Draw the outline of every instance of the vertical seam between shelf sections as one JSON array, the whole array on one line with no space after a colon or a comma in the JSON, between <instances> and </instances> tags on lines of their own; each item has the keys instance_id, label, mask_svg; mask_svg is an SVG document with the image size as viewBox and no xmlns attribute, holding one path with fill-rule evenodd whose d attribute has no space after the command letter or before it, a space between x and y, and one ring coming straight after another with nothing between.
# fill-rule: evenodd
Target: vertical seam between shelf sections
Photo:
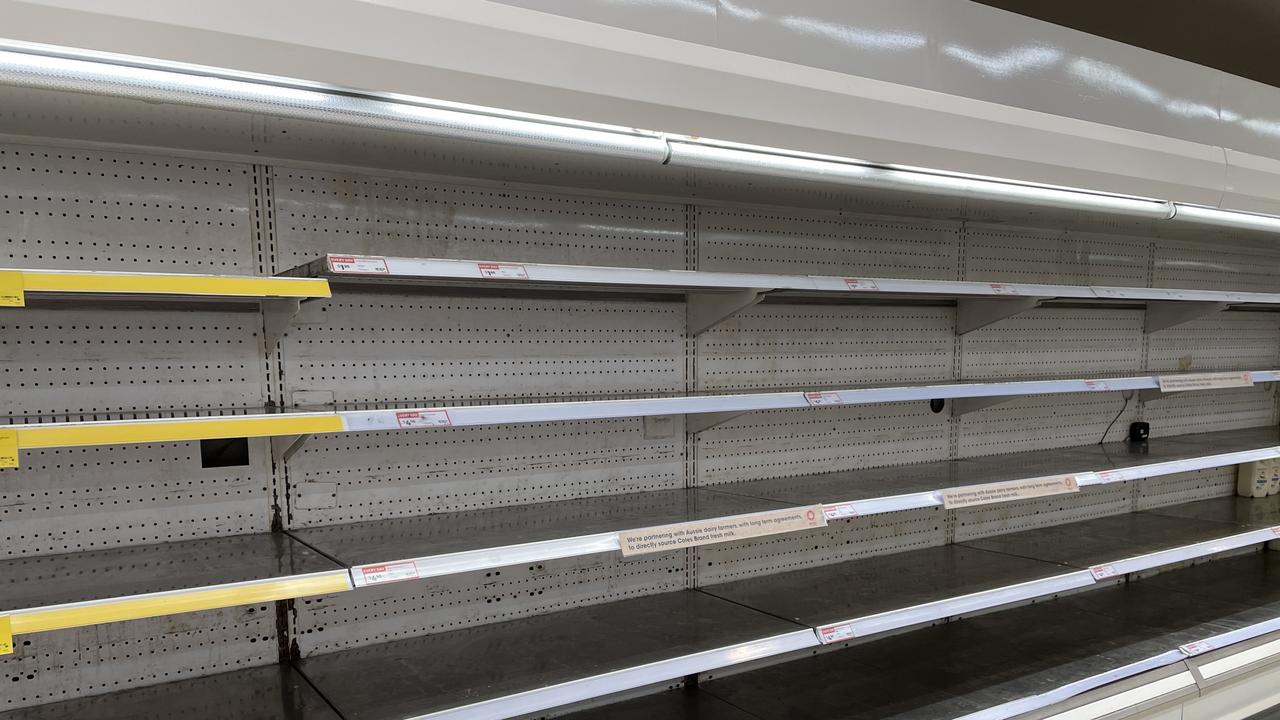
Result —
<instances>
[{"instance_id":1,"label":"vertical seam between shelf sections","mask_svg":"<svg viewBox=\"0 0 1280 720\"><path fill-rule=\"evenodd\" d=\"M952 315L952 354L951 377L953 382L960 382L963 378L964 336L957 332L959 306L958 301ZM961 219L957 227L956 250L956 269L955 280L964 281L968 279L967 266L967 219ZM951 411L947 422L948 444L947 459L954 460L959 458L960 436L962 430L963 416L957 417L954 413L954 403L949 403ZM943 510L944 542L949 545L955 542L956 512Z\"/></svg>"},{"instance_id":2,"label":"vertical seam between shelf sections","mask_svg":"<svg viewBox=\"0 0 1280 720\"><path fill-rule=\"evenodd\" d=\"M698 269L698 205L691 203L684 203L684 245L685 249L684 270L694 271ZM689 334L687 323L687 302L686 298L684 335L685 343L685 392L687 396L698 390L698 338ZM687 430L687 415L682 420L685 425L685 480L684 485L686 489L699 486L698 467L698 453L699 439ZM685 550L685 572L684 585L687 590L699 586L697 574L701 556L696 546Z\"/></svg>"}]
</instances>

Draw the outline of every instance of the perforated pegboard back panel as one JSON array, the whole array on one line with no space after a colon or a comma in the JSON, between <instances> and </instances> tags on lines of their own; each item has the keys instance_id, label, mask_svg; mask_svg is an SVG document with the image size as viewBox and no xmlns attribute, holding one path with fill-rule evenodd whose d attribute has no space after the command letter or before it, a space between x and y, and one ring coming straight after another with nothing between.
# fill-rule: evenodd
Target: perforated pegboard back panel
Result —
<instances>
[{"instance_id":1,"label":"perforated pegboard back panel","mask_svg":"<svg viewBox=\"0 0 1280 720\"><path fill-rule=\"evenodd\" d=\"M0 557L52 554L110 547L266 531L271 527L270 463L265 440L251 440L249 466L202 468L199 442L161 443L143 445L52 449L24 452L22 468L0 470Z\"/></svg>"},{"instance_id":2,"label":"perforated pegboard back panel","mask_svg":"<svg viewBox=\"0 0 1280 720\"><path fill-rule=\"evenodd\" d=\"M0 693L0 711L221 672L275 662L278 656L275 605L254 605L51 632L17 638L14 655L0 656L0 681L4 682L5 692Z\"/></svg>"},{"instance_id":3,"label":"perforated pegboard back panel","mask_svg":"<svg viewBox=\"0 0 1280 720\"><path fill-rule=\"evenodd\" d=\"M295 527L435 513L637 491L685 487L683 422L677 421L670 437L647 438L643 419L623 419L430 430L410 430L313 437L290 461ZM302 495L318 496L300 502Z\"/></svg>"},{"instance_id":4,"label":"perforated pegboard back panel","mask_svg":"<svg viewBox=\"0 0 1280 720\"><path fill-rule=\"evenodd\" d=\"M700 207L697 212L698 264L699 270L886 277L956 280L960 223L827 212L725 207Z\"/></svg>"},{"instance_id":5,"label":"perforated pegboard back panel","mask_svg":"<svg viewBox=\"0 0 1280 720\"><path fill-rule=\"evenodd\" d=\"M965 380L989 380L1003 378L1089 377L1114 377L1142 374L1144 311L1107 308L1039 308L1003 320L966 334L960 339L962 354L961 378Z\"/></svg>"},{"instance_id":6,"label":"perforated pegboard back panel","mask_svg":"<svg viewBox=\"0 0 1280 720\"><path fill-rule=\"evenodd\" d=\"M1270 249L1221 243L1197 243L1161 240L1153 242L1154 252L1152 286L1163 287L1261 292L1280 292L1280 251Z\"/></svg>"},{"instance_id":7,"label":"perforated pegboard back panel","mask_svg":"<svg viewBox=\"0 0 1280 720\"><path fill-rule=\"evenodd\" d=\"M933 413L925 402L750 413L699 434L697 442L697 479L699 485L711 485L739 480L793 476L874 466L895 465L946 459L948 455L949 433L946 415Z\"/></svg>"},{"instance_id":8,"label":"perforated pegboard back panel","mask_svg":"<svg viewBox=\"0 0 1280 720\"><path fill-rule=\"evenodd\" d=\"M622 558L616 553L586 556L366 588L354 593L303 600L296 603L298 647L304 656L358 646L469 627L592 604L679 590L685 588L685 553L680 551Z\"/></svg>"},{"instance_id":9,"label":"perforated pegboard back panel","mask_svg":"<svg viewBox=\"0 0 1280 720\"><path fill-rule=\"evenodd\" d=\"M764 304L738 314L698 338L698 390L749 390L797 387L846 386L903 383L944 382L952 378L952 354L955 341L953 309L944 307L851 307L847 305L800 305Z\"/></svg>"},{"instance_id":10,"label":"perforated pegboard back panel","mask_svg":"<svg viewBox=\"0 0 1280 720\"><path fill-rule=\"evenodd\" d=\"M3 366L4 414L26 416L69 416L75 419L105 419L107 413L260 407L264 404L266 383L261 348L262 317L256 310L235 312L198 310L176 311L151 303L126 310L105 305L95 308L69 306L56 309L30 308L0 310L0 362Z\"/></svg>"},{"instance_id":11,"label":"perforated pegboard back panel","mask_svg":"<svg viewBox=\"0 0 1280 720\"><path fill-rule=\"evenodd\" d=\"M336 402L432 402L684 392L685 386L684 306L680 303L524 298L492 298L343 292L331 300L307 304L289 332L283 351L287 397L297 392L322 393Z\"/></svg>"},{"instance_id":12,"label":"perforated pegboard back panel","mask_svg":"<svg viewBox=\"0 0 1280 720\"><path fill-rule=\"evenodd\" d=\"M1095 443L1100 442L1109 425L1111 429L1105 438L1110 442L1126 437L1129 424L1137 419L1139 403L1136 398L1127 401L1120 393L1092 394L1094 393L1014 397L1004 403L963 415L958 422L957 449L959 457L971 457Z\"/></svg>"},{"instance_id":13,"label":"perforated pegboard back panel","mask_svg":"<svg viewBox=\"0 0 1280 720\"><path fill-rule=\"evenodd\" d=\"M1152 371L1216 371L1249 368L1273 368L1280 357L1280 314L1265 312L1220 312L1210 316L1150 334L1149 343L1149 366Z\"/></svg>"},{"instance_id":14,"label":"perforated pegboard back panel","mask_svg":"<svg viewBox=\"0 0 1280 720\"><path fill-rule=\"evenodd\" d=\"M1130 482L1084 487L1078 492L1025 501L1001 503L954 511L954 541L959 542L967 540L1125 513L1133 509L1133 487Z\"/></svg>"},{"instance_id":15,"label":"perforated pegboard back panel","mask_svg":"<svg viewBox=\"0 0 1280 720\"><path fill-rule=\"evenodd\" d=\"M328 252L494 260L632 266L680 270L685 267L685 220L683 204L619 200L462 184L441 183L277 167L274 176L280 270L300 265Z\"/></svg>"},{"instance_id":16,"label":"perforated pegboard back panel","mask_svg":"<svg viewBox=\"0 0 1280 720\"><path fill-rule=\"evenodd\" d=\"M0 175L5 179L0 194L0 236L5 240L0 266L29 268L98 269L163 272L250 273L256 271L248 209L251 189L249 165L147 155L30 145L4 144L0 146Z\"/></svg>"},{"instance_id":17,"label":"perforated pegboard back panel","mask_svg":"<svg viewBox=\"0 0 1280 720\"><path fill-rule=\"evenodd\" d=\"M1227 389L1211 392L1194 392L1172 393L1150 402L1144 403L1143 418L1152 425L1152 436L1161 436L1235 429L1276 424L1275 391L1268 385Z\"/></svg>"},{"instance_id":18,"label":"perforated pegboard back panel","mask_svg":"<svg viewBox=\"0 0 1280 720\"><path fill-rule=\"evenodd\" d=\"M1051 283L1086 285L1147 286L1149 242L1133 236L1115 236L1064 230L1022 228L1011 226L967 223L965 227L964 279L975 281Z\"/></svg>"},{"instance_id":19,"label":"perforated pegboard back panel","mask_svg":"<svg viewBox=\"0 0 1280 720\"><path fill-rule=\"evenodd\" d=\"M1236 492L1237 478L1237 466L1227 466L1146 479L1137 481L1136 509L1145 510L1215 497L1233 496Z\"/></svg>"},{"instance_id":20,"label":"perforated pegboard back panel","mask_svg":"<svg viewBox=\"0 0 1280 720\"><path fill-rule=\"evenodd\" d=\"M940 508L925 508L833 521L827 527L805 532L771 536L698 548L696 554L697 579L700 586L815 566L945 544L947 540L946 513Z\"/></svg>"}]
</instances>

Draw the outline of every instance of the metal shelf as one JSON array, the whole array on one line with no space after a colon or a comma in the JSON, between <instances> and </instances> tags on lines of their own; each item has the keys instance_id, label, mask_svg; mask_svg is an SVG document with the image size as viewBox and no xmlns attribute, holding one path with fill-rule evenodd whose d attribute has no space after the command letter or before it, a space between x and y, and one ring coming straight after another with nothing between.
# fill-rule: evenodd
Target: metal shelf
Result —
<instances>
[{"instance_id":1,"label":"metal shelf","mask_svg":"<svg viewBox=\"0 0 1280 720\"><path fill-rule=\"evenodd\" d=\"M1183 662L1187 657L1179 648L1231 630L1265 630L1264 619L1280 617L1280 596L1274 583L1262 594L1237 593L1235 601L1216 600L1199 592L1209 576L1226 586L1255 587L1257 578L1280 569L1280 563L1272 552L1228 560L1165 574L1159 583L1142 581L989 615L970 618L845 650L700 684L708 692L764 720L804 717L840 719L902 717L1001 720L1053 705L1102 685ZM1187 675L1165 691L1195 690L1195 681L1182 666L1172 676Z\"/></svg>"},{"instance_id":2,"label":"metal shelf","mask_svg":"<svg viewBox=\"0 0 1280 720\"><path fill-rule=\"evenodd\" d=\"M1 720L60 720L66 718L85 720L236 720L342 720L339 716L297 672L288 666L273 665L224 673L59 702L0 713Z\"/></svg>"},{"instance_id":3,"label":"metal shelf","mask_svg":"<svg viewBox=\"0 0 1280 720\"><path fill-rule=\"evenodd\" d=\"M1238 305L1280 309L1280 294L1182 289L925 280L829 276L760 274L443 259L329 254L283 274L296 277L325 278L344 283L372 283L439 287L586 290L640 294L671 292L687 295L689 333L699 334L763 299L816 296L844 300L901 301L917 299L952 300L958 305L957 332L964 334L1050 301L1126 306L1145 305L1148 311L1147 332L1158 331Z\"/></svg>"},{"instance_id":4,"label":"metal shelf","mask_svg":"<svg viewBox=\"0 0 1280 720\"><path fill-rule=\"evenodd\" d=\"M1144 569L1264 543L1276 537L1273 530L1139 513L1023 532L986 541L918 550L734 582L693 591L668 593L315 656L302 661L301 668L341 713L375 720L411 717L448 718L498 718L528 713L823 644L830 644L1095 585L1103 587L1114 573L1097 573L1098 563ZM1034 557L1036 549L1057 548L1056 559ZM1001 552L981 547L990 541L1017 552ZM367 682L350 683L355 667Z\"/></svg>"},{"instance_id":5,"label":"metal shelf","mask_svg":"<svg viewBox=\"0 0 1280 720\"><path fill-rule=\"evenodd\" d=\"M517 506L292 530L292 536L352 567L353 582L358 586L425 578L454 573L619 550L618 533L706 519L745 521L791 507L784 503L695 489L678 489L586 498Z\"/></svg>"},{"instance_id":6,"label":"metal shelf","mask_svg":"<svg viewBox=\"0 0 1280 720\"><path fill-rule=\"evenodd\" d=\"M1028 713L1074 710L1073 718L1093 720L1125 708L1199 692L1207 683L1190 672L1193 666L1204 672L1194 648L1209 644L1226 651L1203 656L1221 664L1246 653L1238 644L1273 633L1280 615L1280 587L1269 581L1280 568L1280 558L1274 553L1258 553L1167 573L1153 578L998 613L968 618L832 653L821 654L721 678L703 677L697 691L669 692L569 714L565 720L658 717L688 720L789 720L800 718L831 720L1005 720Z\"/></svg>"},{"instance_id":7,"label":"metal shelf","mask_svg":"<svg viewBox=\"0 0 1280 720\"><path fill-rule=\"evenodd\" d=\"M851 561L705 587L707 593L815 628L823 644L836 643L1090 586L1131 573L1268 542L1277 536L1270 525L1195 519L1141 512L1046 527L961 543ZM1217 505L1217 499L1182 505L1186 514ZM1254 500L1280 515L1280 497ZM799 593L796 588L823 588L821 593Z\"/></svg>"},{"instance_id":8,"label":"metal shelf","mask_svg":"<svg viewBox=\"0 0 1280 720\"><path fill-rule=\"evenodd\" d=\"M691 415L687 428L696 433L750 411L956 399L971 403L954 411L971 411L1016 396L1070 393L1114 392L1136 390L1152 393L1248 386L1280 380L1280 370L1213 373L1151 375L1114 378L1035 380L870 387L743 394L699 395L505 404L254 414L145 419L14 424L0 426L0 467L17 467L19 450L40 448L148 443L236 437L303 436L318 433L360 432L670 415Z\"/></svg>"},{"instance_id":9,"label":"metal shelf","mask_svg":"<svg viewBox=\"0 0 1280 720\"><path fill-rule=\"evenodd\" d=\"M192 300L196 301L219 300L262 301L326 298L331 295L327 280L319 279L183 274L137 273L98 271L0 269L0 307L22 307L30 300L68 299L73 300L136 299Z\"/></svg>"},{"instance_id":10,"label":"metal shelf","mask_svg":"<svg viewBox=\"0 0 1280 720\"><path fill-rule=\"evenodd\" d=\"M1069 475L1083 486L1280 457L1280 429L1255 429L1154 439L1140 445L1125 442L787 478L730 483L707 488L654 491L290 530L290 534L351 567L356 586L408 580L621 550L620 532L642 533L647 528L705 520L739 523L758 517L767 518L786 508L814 508L828 520L942 505L942 491L998 483L1016 483ZM768 534L806 531L812 526L795 523L775 526ZM741 536L729 535L697 544L735 541ZM1280 516L1263 525L1280 525Z\"/></svg>"},{"instance_id":11,"label":"metal shelf","mask_svg":"<svg viewBox=\"0 0 1280 720\"><path fill-rule=\"evenodd\" d=\"M749 660L817 645L811 630L695 591L683 591L628 600L316 656L300 661L299 668L342 716L368 720L402 720L406 718L496 718L511 717Z\"/></svg>"},{"instance_id":12,"label":"metal shelf","mask_svg":"<svg viewBox=\"0 0 1280 720\"><path fill-rule=\"evenodd\" d=\"M264 533L34 557L0 561L0 616L7 616L16 635L270 601L351 590L351 582L347 570L286 535Z\"/></svg>"}]
</instances>

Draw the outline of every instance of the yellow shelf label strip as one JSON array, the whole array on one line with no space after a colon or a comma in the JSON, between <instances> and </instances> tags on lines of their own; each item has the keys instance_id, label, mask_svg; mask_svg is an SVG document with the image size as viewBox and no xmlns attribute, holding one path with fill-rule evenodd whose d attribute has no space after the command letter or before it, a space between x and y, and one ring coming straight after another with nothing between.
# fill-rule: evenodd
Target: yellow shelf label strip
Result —
<instances>
[{"instance_id":1,"label":"yellow shelf label strip","mask_svg":"<svg viewBox=\"0 0 1280 720\"><path fill-rule=\"evenodd\" d=\"M25 306L24 281L24 274L16 271L0 271L0 307L21 307Z\"/></svg>"},{"instance_id":2,"label":"yellow shelf label strip","mask_svg":"<svg viewBox=\"0 0 1280 720\"><path fill-rule=\"evenodd\" d=\"M19 455L18 434L16 430L8 427L4 428L0 428L0 468L14 468L19 467Z\"/></svg>"},{"instance_id":3,"label":"yellow shelf label strip","mask_svg":"<svg viewBox=\"0 0 1280 720\"><path fill-rule=\"evenodd\" d=\"M332 572L267 581L258 581L190 590L175 591L108 600L18 611L3 620L10 622L12 635L22 635L56 630L170 615L347 591L353 588L347 571L336 570Z\"/></svg>"},{"instance_id":4,"label":"yellow shelf label strip","mask_svg":"<svg viewBox=\"0 0 1280 720\"><path fill-rule=\"evenodd\" d=\"M17 448L22 449L103 445L116 445L243 437L262 437L343 432L344 426L341 417L334 412L299 416L281 415L196 418L172 420L152 420L39 424L12 426L17 435ZM5 455L0 444L0 463Z\"/></svg>"},{"instance_id":5,"label":"yellow shelf label strip","mask_svg":"<svg viewBox=\"0 0 1280 720\"><path fill-rule=\"evenodd\" d=\"M6 304L3 299L14 291L11 286L15 282L19 299L26 293L108 294L127 294L259 298L326 298L332 295L326 279L220 276L202 275L53 271L0 271L0 305Z\"/></svg>"},{"instance_id":6,"label":"yellow shelf label strip","mask_svg":"<svg viewBox=\"0 0 1280 720\"><path fill-rule=\"evenodd\" d=\"M12 654L14 650L13 639L13 634L11 626L11 618L8 616L0 616L0 656Z\"/></svg>"}]
</instances>

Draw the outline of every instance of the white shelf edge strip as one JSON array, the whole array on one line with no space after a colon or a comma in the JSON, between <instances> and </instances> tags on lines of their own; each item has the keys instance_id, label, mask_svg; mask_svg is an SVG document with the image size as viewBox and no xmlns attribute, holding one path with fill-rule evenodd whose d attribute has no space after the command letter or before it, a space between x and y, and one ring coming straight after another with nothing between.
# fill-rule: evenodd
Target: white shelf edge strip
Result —
<instances>
[{"instance_id":1,"label":"white shelf edge strip","mask_svg":"<svg viewBox=\"0 0 1280 720\"><path fill-rule=\"evenodd\" d=\"M1268 293L1104 286L1076 286L1040 284L802 275L785 275L548 264L495 261L329 254L307 267L312 273L323 271L328 276L352 279L497 281L601 286L627 286L695 290L734 290L759 289L825 292L849 295L873 295L896 294L990 297L1014 296L1083 299L1181 301L1280 304L1280 293Z\"/></svg>"},{"instance_id":2,"label":"white shelf edge strip","mask_svg":"<svg viewBox=\"0 0 1280 720\"><path fill-rule=\"evenodd\" d=\"M1218 660L1200 665L1198 669L1203 677L1208 680L1259 661L1273 658L1280 653L1280 639L1265 643Z\"/></svg>"},{"instance_id":3,"label":"white shelf edge strip","mask_svg":"<svg viewBox=\"0 0 1280 720\"><path fill-rule=\"evenodd\" d=\"M821 626L814 630L822 644L830 644L856 637L862 637L953 616L1054 594L1092 585L1096 582L1088 569L960 596Z\"/></svg>"},{"instance_id":4,"label":"white shelf edge strip","mask_svg":"<svg viewBox=\"0 0 1280 720\"><path fill-rule=\"evenodd\" d=\"M352 581L356 588L402 580L422 579L476 570L619 550L618 532L596 534L472 550L432 556L357 565L351 568ZM388 566L405 566L412 564L413 568L411 574L406 566L402 573L380 581L369 578L379 572L376 568Z\"/></svg>"},{"instance_id":5,"label":"white shelf edge strip","mask_svg":"<svg viewBox=\"0 0 1280 720\"><path fill-rule=\"evenodd\" d=\"M1280 446L1213 455L1107 470L1094 471L1092 478L1079 477L1078 481L1081 486L1110 483L1233 465L1267 459L1280 458Z\"/></svg>"},{"instance_id":6,"label":"white shelf edge strip","mask_svg":"<svg viewBox=\"0 0 1280 720\"><path fill-rule=\"evenodd\" d=\"M1065 685L1045 693L1022 698L962 716L955 720L1003 720L1050 706L1110 683L1173 664L1183 660L1181 652L1175 649ZM1190 671L1173 676L1186 675L1185 681L1181 680L1170 690L1161 690L1160 695L1195 683Z\"/></svg>"},{"instance_id":7,"label":"white shelf edge strip","mask_svg":"<svg viewBox=\"0 0 1280 720\"><path fill-rule=\"evenodd\" d=\"M1045 720L1096 720L1110 716L1114 713L1177 692L1194 688L1196 684L1193 674L1187 670L1175 674L1067 711L1050 716Z\"/></svg>"},{"instance_id":8,"label":"white shelf edge strip","mask_svg":"<svg viewBox=\"0 0 1280 720\"><path fill-rule=\"evenodd\" d=\"M321 86L303 81L125 56L86 52L26 43L0 42L0 84L33 89L122 96L144 101L252 113L536 149L628 159L671 167L747 173L864 188L1003 202L1018 205L1089 211L1149 220L1271 232L1280 231L1280 217L1177 203L1171 201L900 166L875 165L850 158L812 154L463 105L401 95L383 95Z\"/></svg>"},{"instance_id":9,"label":"white shelf edge strip","mask_svg":"<svg viewBox=\"0 0 1280 720\"><path fill-rule=\"evenodd\" d=\"M540 422L547 422L721 412L737 412L981 397L1002 397L1159 389L1160 377L1175 378L1177 374L1110 378L966 383L831 390L608 400L591 400L485 405L239 415L4 425L0 428L18 430L50 426L85 428L169 423L175 424L282 418L295 419L338 416L346 432L358 432ZM1280 370L1221 373L1238 377L1246 374L1253 384L1280 381Z\"/></svg>"},{"instance_id":10,"label":"white shelf edge strip","mask_svg":"<svg viewBox=\"0 0 1280 720\"><path fill-rule=\"evenodd\" d=\"M803 629L789 633L624 669L414 717L408 720L434 720L446 718L450 720L495 720L519 716L694 674L713 670L757 659L817 646L817 642L811 630Z\"/></svg>"},{"instance_id":11,"label":"white shelf edge strip","mask_svg":"<svg viewBox=\"0 0 1280 720\"><path fill-rule=\"evenodd\" d=\"M421 579L532 562L550 560L619 550L618 533L641 531L643 526L601 533L474 549L432 556L393 559L352 565L350 572L354 587ZM1280 447L1274 447L1126 468L1120 471L1109 471L1074 473L1080 486L1086 486L1236 464L1260 459L1280 457ZM830 520L878 514L943 505L939 490L902 495L823 504L824 515ZM728 519L735 516L703 518L707 520ZM856 633L862 635L881 630L861 630ZM905 623L923 622L931 617ZM944 612L941 618L957 612ZM1108 479L1098 479L1098 475L1106 475ZM1045 594L1059 591L1051 588Z\"/></svg>"},{"instance_id":12,"label":"white shelf edge strip","mask_svg":"<svg viewBox=\"0 0 1280 720\"><path fill-rule=\"evenodd\" d=\"M1171 564L1270 541L1277 539L1279 528L1266 528L1170 549L1155 552L1093 566L1090 570L1095 578L1100 580Z\"/></svg>"},{"instance_id":13,"label":"white shelf edge strip","mask_svg":"<svg viewBox=\"0 0 1280 720\"><path fill-rule=\"evenodd\" d=\"M311 573L288 575L204 586L200 586L114 597L10 610L0 610L0 614L15 616L53 611L72 610L145 599L152 599L184 595L195 592L230 590L280 582L327 577L347 576L347 570L340 569Z\"/></svg>"}]
</instances>

